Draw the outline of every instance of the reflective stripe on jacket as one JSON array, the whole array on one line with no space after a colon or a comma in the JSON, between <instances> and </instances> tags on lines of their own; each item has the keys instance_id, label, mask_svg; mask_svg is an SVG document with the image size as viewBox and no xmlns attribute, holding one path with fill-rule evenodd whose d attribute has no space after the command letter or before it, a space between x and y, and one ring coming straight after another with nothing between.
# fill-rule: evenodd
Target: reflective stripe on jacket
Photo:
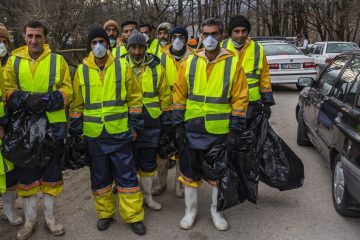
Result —
<instances>
[{"instance_id":1,"label":"reflective stripe on jacket","mask_svg":"<svg viewBox=\"0 0 360 240\"><path fill-rule=\"evenodd\" d=\"M188 97L186 101L185 121L195 118L201 117L205 117L205 127L208 132L214 134L225 134L229 132L230 117L232 112L232 107L230 101L230 91L237 67L238 57L229 57L216 63L208 79L205 77L207 76L206 71L207 63L205 59L201 58L196 55L193 55L188 57L185 77L188 87Z\"/></svg>"},{"instance_id":2,"label":"reflective stripe on jacket","mask_svg":"<svg viewBox=\"0 0 360 240\"><path fill-rule=\"evenodd\" d=\"M79 79L81 87L84 104L83 119L83 132L85 136L95 138L100 135L104 127L109 134L116 134L128 131L128 109L126 101L127 92L126 90L125 83L127 63L125 59L114 59L114 61L106 70L104 80L102 83L98 73L98 69L92 68L84 64L80 64L78 68Z\"/></svg>"},{"instance_id":3,"label":"reflective stripe on jacket","mask_svg":"<svg viewBox=\"0 0 360 240\"><path fill-rule=\"evenodd\" d=\"M23 58L16 56L12 56L11 59L16 78L16 82L18 90L33 93L43 93L55 91L57 90L56 85L61 81L60 72L60 68L61 56L54 53L51 53L44 57L39 63L34 75L34 77L32 73L29 66L28 59ZM67 122L66 116L65 109L54 111L46 113L49 123Z\"/></svg>"}]
</instances>

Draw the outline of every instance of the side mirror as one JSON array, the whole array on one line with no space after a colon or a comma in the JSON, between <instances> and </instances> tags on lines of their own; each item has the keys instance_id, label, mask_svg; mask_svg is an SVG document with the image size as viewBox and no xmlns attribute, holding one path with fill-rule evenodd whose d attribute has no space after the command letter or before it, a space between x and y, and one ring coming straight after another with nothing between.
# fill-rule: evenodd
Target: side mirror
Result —
<instances>
[{"instance_id":1,"label":"side mirror","mask_svg":"<svg viewBox=\"0 0 360 240\"><path fill-rule=\"evenodd\" d=\"M300 77L298 80L298 81L297 85L303 87L310 87L314 81L314 78L310 77Z\"/></svg>"}]
</instances>

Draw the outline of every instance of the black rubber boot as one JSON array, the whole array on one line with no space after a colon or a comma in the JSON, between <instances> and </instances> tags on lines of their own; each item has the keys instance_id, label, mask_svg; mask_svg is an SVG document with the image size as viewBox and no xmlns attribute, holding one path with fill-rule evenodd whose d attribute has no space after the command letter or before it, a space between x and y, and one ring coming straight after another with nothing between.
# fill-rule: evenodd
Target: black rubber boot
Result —
<instances>
[{"instance_id":1,"label":"black rubber boot","mask_svg":"<svg viewBox=\"0 0 360 240\"><path fill-rule=\"evenodd\" d=\"M143 222L142 221L138 221L140 222L130 223L130 225L134 233L138 235L145 235L146 233L146 228Z\"/></svg>"},{"instance_id":2,"label":"black rubber boot","mask_svg":"<svg viewBox=\"0 0 360 240\"><path fill-rule=\"evenodd\" d=\"M113 219L114 218L106 218L102 219L98 219L97 224L97 229L100 231L104 231L109 228L110 225Z\"/></svg>"}]
</instances>

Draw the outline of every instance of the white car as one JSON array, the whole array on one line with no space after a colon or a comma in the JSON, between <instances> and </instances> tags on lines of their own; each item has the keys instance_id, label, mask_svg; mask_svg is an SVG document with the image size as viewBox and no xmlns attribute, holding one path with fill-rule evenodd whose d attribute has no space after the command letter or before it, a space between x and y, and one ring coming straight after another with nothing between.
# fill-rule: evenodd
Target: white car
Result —
<instances>
[{"instance_id":1,"label":"white car","mask_svg":"<svg viewBox=\"0 0 360 240\"><path fill-rule=\"evenodd\" d=\"M356 44L357 43L349 42L340 42L330 41L328 42L318 42L314 43L308 51L308 56L313 57L316 66L317 72L321 72L319 71L326 65L332 62L333 59L338 55L344 52L358 50L360 49Z\"/></svg>"},{"instance_id":2,"label":"white car","mask_svg":"<svg viewBox=\"0 0 360 240\"><path fill-rule=\"evenodd\" d=\"M289 43L269 42L263 42L262 44L264 48L266 54L270 69L271 79L272 84L297 84L299 77L311 77L315 78L317 73L315 67L314 61L312 57L307 56L293 45Z\"/></svg>"}]
</instances>

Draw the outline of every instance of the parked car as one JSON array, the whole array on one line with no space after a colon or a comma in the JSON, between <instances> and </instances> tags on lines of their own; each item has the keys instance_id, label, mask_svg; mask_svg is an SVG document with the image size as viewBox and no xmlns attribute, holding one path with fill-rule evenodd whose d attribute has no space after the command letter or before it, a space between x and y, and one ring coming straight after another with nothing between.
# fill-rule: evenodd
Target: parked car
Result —
<instances>
[{"instance_id":1,"label":"parked car","mask_svg":"<svg viewBox=\"0 0 360 240\"><path fill-rule=\"evenodd\" d=\"M289 43L283 42L262 42L267 58L269 64L271 79L272 84L297 84L299 77L307 76L314 77L316 76L315 64L313 58L305 55L298 49L293 45Z\"/></svg>"},{"instance_id":2,"label":"parked car","mask_svg":"<svg viewBox=\"0 0 360 240\"><path fill-rule=\"evenodd\" d=\"M338 55L344 52L351 51L359 50L360 48L355 44L357 43L349 42L315 42L317 43L313 44L311 48L309 48L308 52L308 56L314 57L314 61L316 66L317 71L320 72L327 64L331 63L334 58Z\"/></svg>"},{"instance_id":3,"label":"parked car","mask_svg":"<svg viewBox=\"0 0 360 240\"><path fill-rule=\"evenodd\" d=\"M335 209L340 214L346 216L360 216L360 51L355 51L341 54L334 59L332 63L325 68L320 74L316 80L308 77L300 78L298 84L305 87L300 93L299 98L299 102L296 108L296 114L298 123L297 134L297 143L300 145L309 145L310 143L315 146L326 160L333 172L332 183L332 196Z\"/></svg>"},{"instance_id":4,"label":"parked car","mask_svg":"<svg viewBox=\"0 0 360 240\"><path fill-rule=\"evenodd\" d=\"M282 42L287 42L289 41L286 37L276 36L255 36L250 38L253 39L251 40L263 42L264 41Z\"/></svg>"}]
</instances>

